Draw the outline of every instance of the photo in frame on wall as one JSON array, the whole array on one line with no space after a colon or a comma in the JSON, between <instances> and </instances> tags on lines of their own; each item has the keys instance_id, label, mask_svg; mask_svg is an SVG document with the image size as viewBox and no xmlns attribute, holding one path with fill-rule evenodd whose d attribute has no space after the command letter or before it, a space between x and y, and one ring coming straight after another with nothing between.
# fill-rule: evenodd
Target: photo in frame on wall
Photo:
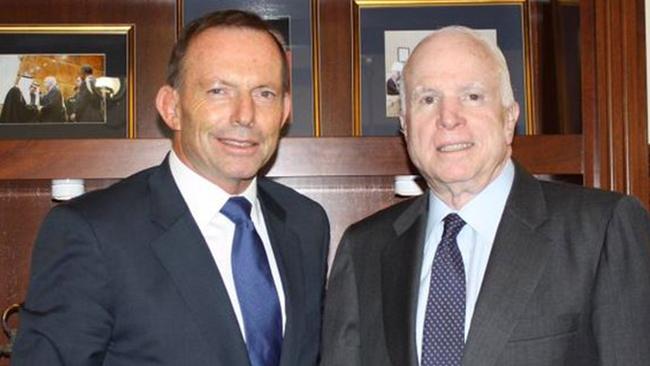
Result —
<instances>
[{"instance_id":1,"label":"photo in frame on wall","mask_svg":"<svg viewBox=\"0 0 650 366\"><path fill-rule=\"evenodd\" d=\"M0 26L0 139L103 138L133 138L135 133L134 98L134 25L39 25L13 26Z\"/></svg>"},{"instance_id":2,"label":"photo in frame on wall","mask_svg":"<svg viewBox=\"0 0 650 366\"><path fill-rule=\"evenodd\" d=\"M354 0L354 54L354 133L358 136L400 136L399 114L401 109L399 91L402 69L416 45L432 31L450 25L461 25L475 29L498 44L503 52L509 67L515 100L519 103L521 112L515 133L522 135L534 130L530 110L530 75L527 57L526 23L523 0L516 1L438 1L434 0L392 1Z\"/></svg>"},{"instance_id":3,"label":"photo in frame on wall","mask_svg":"<svg viewBox=\"0 0 650 366\"><path fill-rule=\"evenodd\" d=\"M290 79L292 98L292 112L285 132L287 136L300 137L318 136L320 132L320 125L318 109L318 89L314 86L318 85L317 50L313 42L317 38L312 21L312 15L314 11L314 0L270 0L262 2L253 0L179 0L179 12L182 16L182 24L179 24L179 29L193 20L209 12L218 10L233 9L245 10L253 12L265 19L278 38L284 43L290 69Z\"/></svg>"}]
</instances>

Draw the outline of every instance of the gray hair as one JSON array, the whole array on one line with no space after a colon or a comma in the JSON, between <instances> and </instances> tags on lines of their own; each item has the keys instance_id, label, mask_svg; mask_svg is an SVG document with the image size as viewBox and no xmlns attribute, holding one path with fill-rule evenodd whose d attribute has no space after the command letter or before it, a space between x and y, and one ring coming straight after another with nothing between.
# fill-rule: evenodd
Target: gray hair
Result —
<instances>
[{"instance_id":1,"label":"gray hair","mask_svg":"<svg viewBox=\"0 0 650 366\"><path fill-rule=\"evenodd\" d=\"M53 76L46 76L44 79L44 84L48 87L52 86L52 87L57 85L57 81L55 77Z\"/></svg>"},{"instance_id":2,"label":"gray hair","mask_svg":"<svg viewBox=\"0 0 650 366\"><path fill-rule=\"evenodd\" d=\"M509 72L505 57L497 44L483 34L471 28L457 25L452 25L441 28L432 32L419 42L412 53L403 69L402 81L399 85L402 114L406 105L406 85L407 81L406 74L410 68L411 62L418 49L430 39L439 34L454 34L465 35L481 44L497 64L497 72L499 73L501 101L503 107L511 107L515 101L511 84Z\"/></svg>"}]
</instances>

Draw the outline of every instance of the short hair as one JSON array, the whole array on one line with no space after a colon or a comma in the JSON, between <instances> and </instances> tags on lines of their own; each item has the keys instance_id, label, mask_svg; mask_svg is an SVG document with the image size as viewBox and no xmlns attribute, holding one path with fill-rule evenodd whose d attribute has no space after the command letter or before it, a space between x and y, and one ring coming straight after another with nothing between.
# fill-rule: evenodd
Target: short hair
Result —
<instances>
[{"instance_id":1,"label":"short hair","mask_svg":"<svg viewBox=\"0 0 650 366\"><path fill-rule=\"evenodd\" d=\"M288 64L283 45L274 32L264 20L256 14L251 12L239 10L224 10L212 12L194 20L185 26L172 50L167 69L167 76L166 80L167 84L175 88L179 87L183 81L183 74L184 62L187 50L192 40L205 30L213 28L240 28L258 31L267 33L274 42L280 56L282 65L282 86L284 91L288 92L290 87L288 73Z\"/></svg>"},{"instance_id":2,"label":"short hair","mask_svg":"<svg viewBox=\"0 0 650 366\"><path fill-rule=\"evenodd\" d=\"M93 73L93 68L89 65L82 65L80 69L81 73L85 75L92 75Z\"/></svg>"},{"instance_id":3,"label":"short hair","mask_svg":"<svg viewBox=\"0 0 650 366\"><path fill-rule=\"evenodd\" d=\"M57 81L55 77L51 75L50 76L46 76L44 79L44 82L46 86L50 85L54 86L57 85Z\"/></svg>"},{"instance_id":4,"label":"short hair","mask_svg":"<svg viewBox=\"0 0 650 366\"><path fill-rule=\"evenodd\" d=\"M406 87L407 79L406 74L410 68L412 58L420 47L433 37L440 34L458 34L467 36L475 41L479 42L492 57L496 63L500 86L501 102L503 107L509 107L515 102L511 83L509 71L505 57L497 44L483 34L471 28L463 26L453 25L441 28L432 32L421 41L417 45L408 60L404 68L402 80L400 84L400 90L401 108L406 108Z\"/></svg>"}]
</instances>

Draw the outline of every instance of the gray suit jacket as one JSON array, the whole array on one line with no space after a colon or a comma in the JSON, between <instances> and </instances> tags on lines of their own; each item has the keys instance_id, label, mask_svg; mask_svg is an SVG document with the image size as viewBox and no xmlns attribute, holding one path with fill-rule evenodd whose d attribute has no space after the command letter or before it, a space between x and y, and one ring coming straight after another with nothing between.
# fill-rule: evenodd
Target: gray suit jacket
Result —
<instances>
[{"instance_id":1,"label":"gray suit jacket","mask_svg":"<svg viewBox=\"0 0 650 366\"><path fill-rule=\"evenodd\" d=\"M463 358L464 366L538 366L650 365L650 218L638 201L627 196L564 184L540 182L517 166L514 183L499 225L468 335ZM344 235L333 266L328 285L323 328L322 365L417 366L415 339L415 316L428 207L428 194L381 211L351 226Z\"/></svg>"},{"instance_id":2,"label":"gray suit jacket","mask_svg":"<svg viewBox=\"0 0 650 366\"><path fill-rule=\"evenodd\" d=\"M54 208L44 222L33 252L30 285L24 308L20 315L20 326L12 358L13 366L99 366L164 366L245 366L249 364L245 344L229 298L216 265L201 233L175 184L166 161L161 165L142 172L104 190L93 192ZM320 323L329 239L329 227L325 213L319 205L290 189L265 179L258 179L259 198L285 292L286 320L281 362L283 366L316 365L320 341Z\"/></svg>"}]
</instances>

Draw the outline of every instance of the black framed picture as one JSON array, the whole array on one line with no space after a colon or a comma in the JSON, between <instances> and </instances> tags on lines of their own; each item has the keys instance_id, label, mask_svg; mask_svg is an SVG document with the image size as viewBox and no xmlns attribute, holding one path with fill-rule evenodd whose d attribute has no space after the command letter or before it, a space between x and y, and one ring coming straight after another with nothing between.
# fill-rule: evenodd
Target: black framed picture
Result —
<instances>
[{"instance_id":1,"label":"black framed picture","mask_svg":"<svg viewBox=\"0 0 650 366\"><path fill-rule=\"evenodd\" d=\"M134 25L61 25L15 26L0 26L0 138L7 139L68 138L132 138L135 134L134 87L135 83Z\"/></svg>"},{"instance_id":2,"label":"black framed picture","mask_svg":"<svg viewBox=\"0 0 650 366\"><path fill-rule=\"evenodd\" d=\"M179 5L183 20L183 25L211 11L226 9L236 9L252 11L259 15L266 20L284 42L291 69L292 112L286 133L289 136L320 136L320 123L318 111L318 89L314 86L318 85L317 50L314 44L317 37L312 19L312 15L315 10L315 0L268 0L263 2L252 0L181 0Z\"/></svg>"},{"instance_id":3,"label":"black framed picture","mask_svg":"<svg viewBox=\"0 0 650 366\"><path fill-rule=\"evenodd\" d=\"M414 47L433 30L452 25L463 25L477 30L496 42L503 52L509 68L515 99L520 104L521 112L517 126L516 134L526 134L534 130L530 110L531 106L530 77L525 26L524 1L437 1L433 0L388 1L354 0L354 40L355 44L354 61L354 86L355 136L390 136L399 135L399 113L400 109L399 84L402 69Z\"/></svg>"}]
</instances>

